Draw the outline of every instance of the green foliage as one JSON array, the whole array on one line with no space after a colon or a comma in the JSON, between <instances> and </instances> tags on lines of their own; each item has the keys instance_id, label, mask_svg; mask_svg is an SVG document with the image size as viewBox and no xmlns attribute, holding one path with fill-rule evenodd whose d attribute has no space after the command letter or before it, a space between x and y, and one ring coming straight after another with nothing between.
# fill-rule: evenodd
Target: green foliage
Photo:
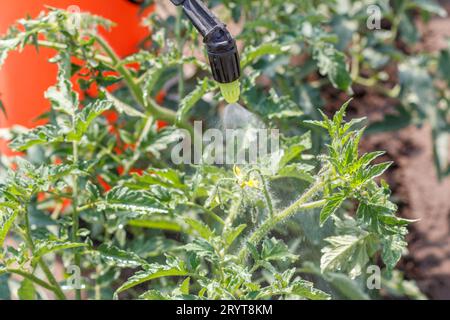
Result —
<instances>
[{"instance_id":1,"label":"green foliage","mask_svg":"<svg viewBox=\"0 0 450 320\"><path fill-rule=\"evenodd\" d=\"M202 119L208 128L217 124L220 99L216 94L219 87L205 76L206 64L201 59L182 54L199 45L192 26L181 24L174 30L173 18L148 17L144 23L153 29L151 47L123 59L119 58L97 32L99 26L110 27L111 22L82 13L81 27L75 29L70 25L71 13L52 9L36 18L23 19L0 40L0 63L5 60L8 52L30 45L52 48L59 52L50 62L59 64L58 82L45 93L52 106L46 125L24 131L11 130L12 148L25 152L24 158L14 158L18 168L1 174L0 195L0 277L14 273L21 278L17 295L22 299L39 298L36 289L40 286L52 291L55 297L63 299L62 282L51 273L48 263L80 266L83 271L83 285L89 298L190 299L297 299L368 298L367 290L358 285L366 276L366 268L381 256L387 278L406 248L405 237L409 221L396 216L397 207L390 199L389 187L378 178L386 173L391 162L372 164L383 152L359 153L359 142L365 130L358 127L362 119L345 120L346 104L330 119L318 110L320 91L332 87L351 93L351 85L361 79L347 65L355 59L362 63L362 53L345 52L341 27L333 34L328 31L332 20L311 1L275 1L267 5L257 1L223 1L231 18L247 21L239 37L244 45L242 56L242 100L268 127L280 129L280 150L257 163L239 166L175 165L170 161L170 149L182 136L178 127L192 131L191 119ZM429 78L420 61L410 59L403 66L399 95L408 120L418 115L425 119L437 96L425 85ZM72 88L71 77L81 71L88 79L79 81L84 90L94 83L101 88L99 97L79 96ZM335 16L343 17L333 0L324 3ZM415 6L429 12L438 12L436 8L415 0ZM108 85L119 81L125 85L118 90L108 93ZM189 63L196 74L187 76L181 67ZM116 112L117 119L107 121L105 111ZM167 93L163 103L154 97L162 90ZM435 126L436 136L446 132L441 123ZM300 54L304 60L299 65L290 65ZM449 53L441 52L441 62L444 66ZM270 90L259 82L270 78ZM306 272L313 276L310 282L302 279ZM170 126L160 129L159 120L167 122ZM429 98L413 97L414 93L427 94ZM17 246L11 247L5 239L13 239ZM77 57L82 62L72 63L71 57ZM421 70L407 68L409 62ZM314 126L326 129L311 131Z\"/></svg>"}]
</instances>

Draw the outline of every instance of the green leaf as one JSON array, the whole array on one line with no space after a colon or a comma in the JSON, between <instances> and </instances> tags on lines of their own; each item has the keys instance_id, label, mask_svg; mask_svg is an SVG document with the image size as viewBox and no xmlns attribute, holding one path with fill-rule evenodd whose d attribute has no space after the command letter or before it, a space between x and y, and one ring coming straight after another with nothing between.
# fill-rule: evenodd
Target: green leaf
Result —
<instances>
[{"instance_id":1,"label":"green leaf","mask_svg":"<svg viewBox=\"0 0 450 320\"><path fill-rule=\"evenodd\" d=\"M64 55L62 60L59 64L58 81L56 85L49 88L45 93L45 97L51 101L53 109L64 113L71 116L74 116L77 110L79 105L78 94L72 90L72 84L70 80L70 75L65 69L64 63L66 59L70 59L70 56Z\"/></svg>"},{"instance_id":2,"label":"green leaf","mask_svg":"<svg viewBox=\"0 0 450 320\"><path fill-rule=\"evenodd\" d=\"M447 17L447 13L445 9L435 1L433 0L411 0L408 4L409 7L416 7L429 12L437 15L441 17Z\"/></svg>"},{"instance_id":3,"label":"green leaf","mask_svg":"<svg viewBox=\"0 0 450 320\"><path fill-rule=\"evenodd\" d=\"M302 163L296 163L292 164L289 164L278 171L277 177L295 178L309 182L313 182L314 178L310 172L315 168L314 166Z\"/></svg>"},{"instance_id":4,"label":"green leaf","mask_svg":"<svg viewBox=\"0 0 450 320\"><path fill-rule=\"evenodd\" d=\"M385 152L383 151L374 151L376 152L372 152L364 154L358 161L359 166L364 168L374 160L379 157L385 154Z\"/></svg>"},{"instance_id":5,"label":"green leaf","mask_svg":"<svg viewBox=\"0 0 450 320\"><path fill-rule=\"evenodd\" d=\"M56 126L49 124L50 125L41 126L37 127L17 136L9 145L10 148L19 151L24 151L35 145L42 145L51 143L60 142L64 140L64 133Z\"/></svg>"},{"instance_id":6,"label":"green leaf","mask_svg":"<svg viewBox=\"0 0 450 320\"><path fill-rule=\"evenodd\" d=\"M183 231L183 227L177 221L173 221L168 219L160 218L149 218L147 219L133 219L128 221L128 225L136 227L152 229L166 230L171 231L178 232Z\"/></svg>"},{"instance_id":7,"label":"green leaf","mask_svg":"<svg viewBox=\"0 0 450 320\"><path fill-rule=\"evenodd\" d=\"M364 170L364 175L363 173L364 179L364 181L368 181L380 176L391 166L393 162L387 162L383 163L371 166Z\"/></svg>"},{"instance_id":8,"label":"green leaf","mask_svg":"<svg viewBox=\"0 0 450 320\"><path fill-rule=\"evenodd\" d=\"M200 257L205 258L212 262L216 262L220 259L219 258L214 248L210 243L203 239L195 239L193 242L189 243L182 247L182 248L188 252L192 252L196 254L196 255Z\"/></svg>"},{"instance_id":9,"label":"green leaf","mask_svg":"<svg viewBox=\"0 0 450 320\"><path fill-rule=\"evenodd\" d=\"M323 42L318 42L313 45L313 57L317 62L319 69L320 74L324 76L328 76L329 79L333 85L333 86L342 90L347 90L350 86L352 82L350 75L348 71L345 59L345 55L341 52L335 49L333 45Z\"/></svg>"},{"instance_id":10,"label":"green leaf","mask_svg":"<svg viewBox=\"0 0 450 320\"><path fill-rule=\"evenodd\" d=\"M5 61L7 57L9 52L15 49L20 44L21 40L19 37L15 37L17 38L4 39L0 39L0 68L1 68Z\"/></svg>"},{"instance_id":11,"label":"green leaf","mask_svg":"<svg viewBox=\"0 0 450 320\"><path fill-rule=\"evenodd\" d=\"M129 105L123 102L107 91L105 91L105 94L108 100L112 102L112 103L116 109L118 111L131 117L146 118L145 114Z\"/></svg>"},{"instance_id":12,"label":"green leaf","mask_svg":"<svg viewBox=\"0 0 450 320\"><path fill-rule=\"evenodd\" d=\"M119 248L113 245L103 244L96 249L100 254L101 258L105 260L109 264L122 268L135 268L140 266L146 263L145 260L141 259L138 255L131 251L126 251Z\"/></svg>"},{"instance_id":13,"label":"green leaf","mask_svg":"<svg viewBox=\"0 0 450 320\"><path fill-rule=\"evenodd\" d=\"M139 296L139 299L144 300L169 300L169 298L162 294L160 291L156 290L149 290Z\"/></svg>"},{"instance_id":14,"label":"green leaf","mask_svg":"<svg viewBox=\"0 0 450 320\"><path fill-rule=\"evenodd\" d=\"M160 201L147 191L143 191L131 190L130 188L118 186L109 191L106 195L105 200L101 202L97 205L100 210L110 209L112 210L134 212L145 214L166 213L169 211Z\"/></svg>"},{"instance_id":15,"label":"green leaf","mask_svg":"<svg viewBox=\"0 0 450 320\"><path fill-rule=\"evenodd\" d=\"M450 86L450 40L449 43L449 49L443 50L441 50L439 58L438 70L441 77L447 81L448 86Z\"/></svg>"},{"instance_id":16,"label":"green leaf","mask_svg":"<svg viewBox=\"0 0 450 320\"><path fill-rule=\"evenodd\" d=\"M320 265L322 272L333 271L338 271L348 273L352 279L353 278L361 274L363 269L369 260L367 252L372 240L368 235L359 237L352 235L345 235L341 236L334 236L325 239L330 245L322 249L323 256L322 254Z\"/></svg>"},{"instance_id":17,"label":"green leaf","mask_svg":"<svg viewBox=\"0 0 450 320\"><path fill-rule=\"evenodd\" d=\"M13 210L6 208L0 208L0 248L2 248L3 244L4 241L10 229L13 224L19 213L19 211L17 210Z\"/></svg>"},{"instance_id":18,"label":"green leaf","mask_svg":"<svg viewBox=\"0 0 450 320\"><path fill-rule=\"evenodd\" d=\"M75 119L74 130L67 135L68 141L80 141L82 137L86 132L89 126L92 122L94 120L104 112L112 107L112 102L105 100L96 100L95 102L90 104L85 107L79 112L76 113Z\"/></svg>"},{"instance_id":19,"label":"green leaf","mask_svg":"<svg viewBox=\"0 0 450 320\"><path fill-rule=\"evenodd\" d=\"M290 46L284 45L274 42L267 42L262 44L257 47L252 46L248 46L242 54L241 59L241 68L243 69L251 63L254 62L261 57L267 55L278 55L286 53L290 48Z\"/></svg>"},{"instance_id":20,"label":"green leaf","mask_svg":"<svg viewBox=\"0 0 450 320\"><path fill-rule=\"evenodd\" d=\"M303 280L295 280L291 285L291 293L311 300L327 300L331 299L330 295L320 290L313 287L313 283Z\"/></svg>"},{"instance_id":21,"label":"green leaf","mask_svg":"<svg viewBox=\"0 0 450 320\"><path fill-rule=\"evenodd\" d=\"M142 283L155 279L163 277L174 276L184 276L188 274L188 270L185 270L183 266L175 267L156 264L146 266L146 270L139 271L131 277L116 290L115 294L116 296L120 293L136 286Z\"/></svg>"},{"instance_id":22,"label":"green leaf","mask_svg":"<svg viewBox=\"0 0 450 320\"><path fill-rule=\"evenodd\" d=\"M288 261L286 260L294 261L298 259L298 256L290 253L288 248L286 244L282 240L278 240L274 238L265 239L262 244L261 255L260 253L261 260L270 261Z\"/></svg>"},{"instance_id":23,"label":"green leaf","mask_svg":"<svg viewBox=\"0 0 450 320\"><path fill-rule=\"evenodd\" d=\"M22 281L20 286L18 290L18 295L21 301L22 300L36 300L36 291L33 283L30 279L26 278L25 277Z\"/></svg>"},{"instance_id":24,"label":"green leaf","mask_svg":"<svg viewBox=\"0 0 450 320\"><path fill-rule=\"evenodd\" d=\"M405 250L406 250L407 244L404 240L404 235L394 234L396 235L386 236L381 240L382 244L382 252L381 256L389 272L393 270L400 259ZM406 234L406 231L402 232Z\"/></svg>"},{"instance_id":25,"label":"green leaf","mask_svg":"<svg viewBox=\"0 0 450 320\"><path fill-rule=\"evenodd\" d=\"M180 106L177 113L177 121L181 121L186 118L188 114L195 105L196 103L200 101L207 92L215 88L216 84L211 81L207 78L202 79L204 80L199 81L197 85L193 91L188 95L183 98L180 102Z\"/></svg>"},{"instance_id":26,"label":"green leaf","mask_svg":"<svg viewBox=\"0 0 450 320\"><path fill-rule=\"evenodd\" d=\"M369 300L369 297L364 291L356 280L353 280L346 275L341 273L327 272L323 273L320 269L311 262L305 262L301 272L306 273L310 273L321 277L329 284L344 298L354 300Z\"/></svg>"},{"instance_id":27,"label":"green leaf","mask_svg":"<svg viewBox=\"0 0 450 320\"><path fill-rule=\"evenodd\" d=\"M193 229L203 238L207 240L211 239L214 237L214 233L207 225L200 221L192 219L193 218L185 218L185 222Z\"/></svg>"},{"instance_id":28,"label":"green leaf","mask_svg":"<svg viewBox=\"0 0 450 320\"><path fill-rule=\"evenodd\" d=\"M320 213L320 225L322 226L332 214L334 214L340 207L346 198L346 196L342 193L338 193L328 198L326 203L322 209Z\"/></svg>"},{"instance_id":29,"label":"green leaf","mask_svg":"<svg viewBox=\"0 0 450 320\"><path fill-rule=\"evenodd\" d=\"M190 287L190 277L189 277L185 279L182 283L180 287L180 290L183 295L189 295Z\"/></svg>"},{"instance_id":30,"label":"green leaf","mask_svg":"<svg viewBox=\"0 0 450 320\"><path fill-rule=\"evenodd\" d=\"M0 299L3 300L7 300L11 299L11 294L9 286L9 282L10 274L6 273L3 273L4 268L3 270L0 266Z\"/></svg>"},{"instance_id":31,"label":"green leaf","mask_svg":"<svg viewBox=\"0 0 450 320\"><path fill-rule=\"evenodd\" d=\"M68 241L52 240L36 240L32 264L35 265L39 260L43 256L50 253L58 251L70 249L84 247L88 245L84 243L77 243Z\"/></svg>"},{"instance_id":32,"label":"green leaf","mask_svg":"<svg viewBox=\"0 0 450 320\"><path fill-rule=\"evenodd\" d=\"M182 180L181 174L177 171L173 169L159 169L153 168L146 171L142 176L134 175L133 182L126 183L128 187L139 189L149 187L153 185L159 185L166 188L185 189L186 187Z\"/></svg>"},{"instance_id":33,"label":"green leaf","mask_svg":"<svg viewBox=\"0 0 450 320\"><path fill-rule=\"evenodd\" d=\"M229 229L224 235L225 241L228 246L230 246L236 239L245 229L248 226L245 224L241 224L241 225Z\"/></svg>"}]
</instances>

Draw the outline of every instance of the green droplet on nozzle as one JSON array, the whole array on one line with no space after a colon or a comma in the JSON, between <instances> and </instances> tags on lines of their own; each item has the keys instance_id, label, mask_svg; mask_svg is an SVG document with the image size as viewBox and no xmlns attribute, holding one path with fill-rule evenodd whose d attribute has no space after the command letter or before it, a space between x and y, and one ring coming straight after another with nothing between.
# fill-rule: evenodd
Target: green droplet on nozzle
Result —
<instances>
[{"instance_id":1,"label":"green droplet on nozzle","mask_svg":"<svg viewBox=\"0 0 450 320\"><path fill-rule=\"evenodd\" d=\"M226 102L230 104L235 103L239 100L240 94L240 84L239 79L235 81L230 83L219 83L219 85L222 95L226 101Z\"/></svg>"}]
</instances>

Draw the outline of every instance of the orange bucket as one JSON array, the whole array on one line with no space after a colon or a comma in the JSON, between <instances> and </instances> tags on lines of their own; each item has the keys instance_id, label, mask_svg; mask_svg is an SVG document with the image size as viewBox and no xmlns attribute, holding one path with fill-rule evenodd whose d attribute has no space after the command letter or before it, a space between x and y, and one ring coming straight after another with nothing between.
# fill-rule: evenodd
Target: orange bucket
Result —
<instances>
[{"instance_id":1,"label":"orange bucket","mask_svg":"<svg viewBox=\"0 0 450 320\"><path fill-rule=\"evenodd\" d=\"M44 97L44 92L56 82L57 67L47 61L56 54L53 49L41 48L38 53L35 48L28 46L21 52L11 52L0 70L0 98L4 104L7 116L0 114L0 128L8 128L14 125L20 125L31 128L44 122L35 120L38 116L49 110L50 104ZM129 0L22 0L18 1L0 0L0 34L4 34L9 26L19 19L28 16L35 17L44 9L46 5L65 9L79 7L82 12L89 12L104 17L116 23L110 32L105 31L101 32L120 56L125 56L137 51L140 42L148 35L148 29L140 25L141 18L138 5ZM6 146L6 142L0 140L0 152L10 156L11 152ZM154 8L150 8L144 13L148 13Z\"/></svg>"}]
</instances>

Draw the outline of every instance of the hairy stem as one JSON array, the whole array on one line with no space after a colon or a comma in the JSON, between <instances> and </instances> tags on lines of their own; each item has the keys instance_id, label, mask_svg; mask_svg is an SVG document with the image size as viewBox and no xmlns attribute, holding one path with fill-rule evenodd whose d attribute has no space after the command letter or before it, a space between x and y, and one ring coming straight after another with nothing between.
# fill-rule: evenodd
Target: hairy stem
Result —
<instances>
[{"instance_id":1,"label":"hairy stem","mask_svg":"<svg viewBox=\"0 0 450 320\"><path fill-rule=\"evenodd\" d=\"M79 227L79 216L77 208L78 206L78 176L75 174L73 177L72 201L73 208L72 215L72 232L71 237L73 242L78 242L78 235L77 235ZM74 141L73 144L73 163L76 168L78 165L78 143ZM81 259L78 249L73 249L75 250L74 255L74 262L77 267L81 269ZM81 300L81 289L76 289L75 292L77 300Z\"/></svg>"},{"instance_id":2,"label":"hairy stem","mask_svg":"<svg viewBox=\"0 0 450 320\"><path fill-rule=\"evenodd\" d=\"M141 155L141 153L139 150L141 145L145 138L148 134L151 128L151 126L153 122L153 117L149 116L147 119L143 128L136 143L135 152L131 160L125 164L124 169L124 176L128 175L129 171L131 170L133 166L138 160Z\"/></svg>"},{"instance_id":3,"label":"hairy stem","mask_svg":"<svg viewBox=\"0 0 450 320\"><path fill-rule=\"evenodd\" d=\"M242 204L242 199L241 197L238 199L233 200L233 201L230 208L229 213L224 223L223 233L224 233L232 227L234 220L235 220L239 213L240 208Z\"/></svg>"},{"instance_id":4,"label":"hairy stem","mask_svg":"<svg viewBox=\"0 0 450 320\"><path fill-rule=\"evenodd\" d=\"M248 177L252 172L256 172L258 175L261 181L264 196L268 209L269 213L269 217L273 217L274 215L273 203L269 193L266 181L262 173L259 169L255 168L251 170L247 173Z\"/></svg>"},{"instance_id":5,"label":"hairy stem","mask_svg":"<svg viewBox=\"0 0 450 320\"><path fill-rule=\"evenodd\" d=\"M268 233L274 229L276 225L284 220L289 218L299 211L308 210L319 207L323 206L325 204L325 200L323 200L307 203L312 198L323 188L324 183L320 178L296 201L288 207L280 212L274 215L273 217L266 220L251 234L247 241L254 246L257 246ZM244 261L247 257L249 252L248 250L248 246L244 245L244 246L239 253L239 260Z\"/></svg>"},{"instance_id":6,"label":"hairy stem","mask_svg":"<svg viewBox=\"0 0 450 320\"><path fill-rule=\"evenodd\" d=\"M22 277L30 280L36 284L48 290L53 291L56 295L55 287L43 280L37 277L32 274L20 269L8 268L5 270L9 273L18 275Z\"/></svg>"},{"instance_id":7,"label":"hairy stem","mask_svg":"<svg viewBox=\"0 0 450 320\"><path fill-rule=\"evenodd\" d=\"M100 36L96 34L95 39L112 61L113 66L122 76L125 82L130 90L135 101L157 119L165 121L171 124L176 124L182 128L186 129L192 134L192 126L186 121L177 122L177 116L175 112L171 110L158 105L155 100L150 97L145 98L145 94L131 73L126 67L110 45Z\"/></svg>"},{"instance_id":8,"label":"hairy stem","mask_svg":"<svg viewBox=\"0 0 450 320\"><path fill-rule=\"evenodd\" d=\"M60 300L65 300L66 298L60 286L42 257L38 259L38 264L46 276L48 280L52 286L52 290L56 296ZM30 249L32 254L34 254L35 247L34 242L31 235L31 229L29 220L28 211L24 209L25 225L25 241Z\"/></svg>"},{"instance_id":9,"label":"hairy stem","mask_svg":"<svg viewBox=\"0 0 450 320\"><path fill-rule=\"evenodd\" d=\"M175 30L176 40L178 44L178 50L180 55L183 55L184 42L181 35L182 19L183 12L181 7L177 7L177 12ZM184 94L184 75L183 64L178 65L178 87L179 99L180 103L183 98Z\"/></svg>"}]
</instances>

